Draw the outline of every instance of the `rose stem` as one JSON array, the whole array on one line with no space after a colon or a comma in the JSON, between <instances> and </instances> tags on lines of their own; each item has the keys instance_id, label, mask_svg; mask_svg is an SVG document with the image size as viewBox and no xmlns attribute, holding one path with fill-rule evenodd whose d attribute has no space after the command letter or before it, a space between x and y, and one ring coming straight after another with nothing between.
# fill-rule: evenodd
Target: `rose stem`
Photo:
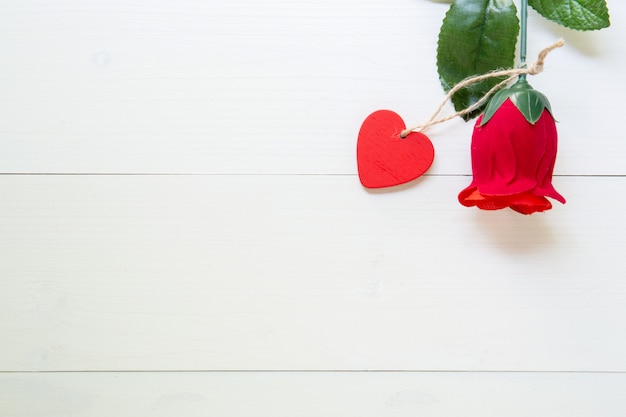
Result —
<instances>
[{"instance_id":1,"label":"rose stem","mask_svg":"<svg viewBox=\"0 0 626 417\"><path fill-rule=\"evenodd\" d=\"M527 24L528 4L528 0L521 0L520 19L520 67L525 69L526 65L527 43ZM522 79L526 79L526 74L522 74L519 78Z\"/></svg>"}]
</instances>

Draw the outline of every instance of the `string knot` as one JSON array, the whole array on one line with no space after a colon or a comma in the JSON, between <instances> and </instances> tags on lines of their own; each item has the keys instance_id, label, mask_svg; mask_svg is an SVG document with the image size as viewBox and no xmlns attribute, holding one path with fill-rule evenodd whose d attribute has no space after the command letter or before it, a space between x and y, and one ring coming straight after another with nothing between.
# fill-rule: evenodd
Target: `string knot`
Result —
<instances>
[{"instance_id":1,"label":"string knot","mask_svg":"<svg viewBox=\"0 0 626 417\"><path fill-rule=\"evenodd\" d=\"M542 72L544 67L544 62L547 55L554 49L564 46L564 40L560 39L552 45L548 47L543 49L538 55L538 59L534 62L531 65L528 69L528 75L536 75Z\"/></svg>"},{"instance_id":2,"label":"string knot","mask_svg":"<svg viewBox=\"0 0 626 417\"><path fill-rule=\"evenodd\" d=\"M544 68L544 62L542 61L534 61L528 69L528 74L531 75L536 75L542 72Z\"/></svg>"}]
</instances>

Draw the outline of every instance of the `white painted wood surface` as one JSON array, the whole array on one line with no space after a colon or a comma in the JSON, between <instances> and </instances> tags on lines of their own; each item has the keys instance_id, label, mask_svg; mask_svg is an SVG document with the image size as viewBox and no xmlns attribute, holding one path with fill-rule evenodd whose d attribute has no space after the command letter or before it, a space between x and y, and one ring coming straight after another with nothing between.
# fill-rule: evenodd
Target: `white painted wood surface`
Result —
<instances>
[{"instance_id":1,"label":"white painted wood surface","mask_svg":"<svg viewBox=\"0 0 626 417\"><path fill-rule=\"evenodd\" d=\"M357 182L354 150L359 124L368 113L379 108L394 108L411 124L429 116L442 97L433 61L438 27L448 5L428 0L249 1L145 0L0 0L0 353L0 416L198 415L525 416L623 416L626 409L626 269L623 258L626 248L626 153L621 124L621 102L626 93L622 72L626 61L626 4L609 0L613 27L600 32L581 33L563 30L531 13L530 51L535 52L563 36L568 45L549 56L545 72L531 82L550 97L559 122L560 146L555 185L569 201L547 213L526 217L507 211L488 213L459 206L455 194L470 182L469 141L471 126L458 121L431 130L437 156L430 174L412 185L389 191L366 192Z\"/></svg>"},{"instance_id":2,"label":"white painted wood surface","mask_svg":"<svg viewBox=\"0 0 626 417\"><path fill-rule=\"evenodd\" d=\"M427 0L256 1L144 0L1 0L0 77L0 132L3 138L2 172L101 172L259 174L355 174L354 145L360 123L371 111L388 107L398 112L411 125L430 116L443 97L436 72L435 52L438 29L448 5ZM613 123L622 119L620 103L626 91L621 71L626 53L626 7L620 0L609 1L613 19L612 28L598 32L581 33L563 29L532 13L529 24L534 28L529 43L529 57L562 36L569 45L549 56L544 74L532 79L533 85L549 96L560 125L560 157L556 172L563 174L625 174L626 154L621 132ZM468 150L471 127L458 120L443 128L432 129L438 155L432 174L470 173Z\"/></svg>"},{"instance_id":3,"label":"white painted wood surface","mask_svg":"<svg viewBox=\"0 0 626 417\"><path fill-rule=\"evenodd\" d=\"M363 190L354 176L6 176L0 178L5 197L0 204L0 235L5 236L0 257L4 316L16 319L1 321L1 367L8 370L293 369L340 369L626 371L626 284L622 259L626 235L626 200L615 200L612 207L600 207L597 202L626 188L626 178L558 178L559 188L571 201L545 216L522 216L510 211L482 212L461 207L452 193L467 184L467 177L429 177L402 192L372 193Z\"/></svg>"},{"instance_id":4,"label":"white painted wood surface","mask_svg":"<svg viewBox=\"0 0 626 417\"><path fill-rule=\"evenodd\" d=\"M0 398L9 398L19 413L3 415L26 417L53 416L99 417L119 415L203 417L209 415L232 417L246 416L305 417L321 416L406 417L425 415L436 417L458 416L515 417L546 415L557 417L586 417L590 416L621 417L626 413L626 402L623 388L626 383L626 375L620 374L419 373L149 373L109 373L87 374L65 373L61 374L16 374L0 375Z\"/></svg>"}]
</instances>

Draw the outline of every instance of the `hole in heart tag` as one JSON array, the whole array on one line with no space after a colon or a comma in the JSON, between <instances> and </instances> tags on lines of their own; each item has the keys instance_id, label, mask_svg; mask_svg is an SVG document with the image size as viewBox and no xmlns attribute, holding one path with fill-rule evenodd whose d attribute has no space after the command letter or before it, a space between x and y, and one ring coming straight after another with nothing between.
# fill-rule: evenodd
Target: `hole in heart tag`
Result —
<instances>
[{"instance_id":1,"label":"hole in heart tag","mask_svg":"<svg viewBox=\"0 0 626 417\"><path fill-rule=\"evenodd\" d=\"M429 138L421 132L409 132L405 137L401 137L401 133L406 129L405 123L397 113L389 110L379 110L369 115L364 121L359 132L357 144L357 162L359 178L363 186L370 188L380 188L400 185L416 179L425 173L430 167L434 159L434 148Z\"/></svg>"}]
</instances>

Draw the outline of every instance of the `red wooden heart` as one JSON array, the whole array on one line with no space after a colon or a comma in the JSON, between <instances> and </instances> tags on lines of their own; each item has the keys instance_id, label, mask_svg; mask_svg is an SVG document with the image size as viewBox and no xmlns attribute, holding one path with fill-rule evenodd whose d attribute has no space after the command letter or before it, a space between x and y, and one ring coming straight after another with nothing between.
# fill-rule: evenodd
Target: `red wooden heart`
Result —
<instances>
[{"instance_id":1,"label":"red wooden heart","mask_svg":"<svg viewBox=\"0 0 626 417\"><path fill-rule=\"evenodd\" d=\"M407 127L401 117L393 111L385 110L379 110L369 115L363 123L359 132L357 146L357 161L359 178L363 186L370 188L378 188L394 186L408 182L417 178L426 172L430 167L434 159L434 148L429 138L422 133L412 132L402 139L399 134Z\"/></svg>"}]
</instances>

